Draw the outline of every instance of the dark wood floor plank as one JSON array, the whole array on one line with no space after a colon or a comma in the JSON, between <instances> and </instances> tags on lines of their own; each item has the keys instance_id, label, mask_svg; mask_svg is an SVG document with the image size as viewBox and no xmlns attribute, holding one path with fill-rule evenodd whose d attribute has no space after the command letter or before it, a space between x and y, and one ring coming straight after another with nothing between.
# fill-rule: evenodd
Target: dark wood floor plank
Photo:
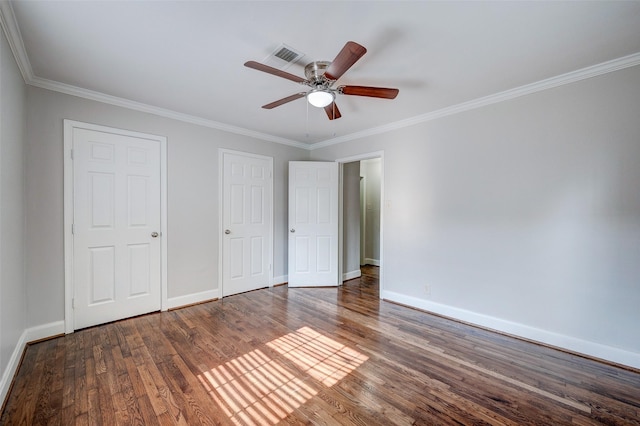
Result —
<instances>
[{"instance_id":1,"label":"dark wood floor plank","mask_svg":"<svg viewBox=\"0 0 640 426\"><path fill-rule=\"evenodd\" d=\"M21 403L13 406L6 405L5 411L8 412L8 417L3 414L1 424L7 423L24 424L28 424L33 422L33 418L37 415L37 399L41 391L40 383L44 374L44 364L50 347L50 342L42 342L38 344L28 346L26 350L32 349L34 354L27 354L24 359L29 358L28 362L23 364L29 366L30 370L26 372L21 367L16 379L16 383L14 386L20 398Z\"/></svg>"},{"instance_id":2,"label":"dark wood floor plank","mask_svg":"<svg viewBox=\"0 0 640 426\"><path fill-rule=\"evenodd\" d=\"M102 420L100 403L100 399L97 386L88 390L87 395L87 411L78 416L77 419L79 418L83 419L82 422L88 424L101 424Z\"/></svg>"},{"instance_id":3,"label":"dark wood floor plank","mask_svg":"<svg viewBox=\"0 0 640 426\"><path fill-rule=\"evenodd\" d=\"M90 333L85 330L73 334L74 339L76 344L75 349L75 357L73 366L70 369L69 374L73 373L73 381L74 393L73 404L76 417L80 418L88 414L89 406L89 399L90 391L96 389L95 375L92 351L90 353L88 349L93 347L88 338Z\"/></svg>"},{"instance_id":4,"label":"dark wood floor plank","mask_svg":"<svg viewBox=\"0 0 640 426\"><path fill-rule=\"evenodd\" d=\"M273 425L277 424L354 425L482 425L640 425L640 372L624 369L379 300L377 267L364 267L362 276L338 288L289 288L282 286L238 295L169 312L152 314L75 332L70 335L28 346L0 420L0 424L98 425Z\"/></svg>"}]
</instances>

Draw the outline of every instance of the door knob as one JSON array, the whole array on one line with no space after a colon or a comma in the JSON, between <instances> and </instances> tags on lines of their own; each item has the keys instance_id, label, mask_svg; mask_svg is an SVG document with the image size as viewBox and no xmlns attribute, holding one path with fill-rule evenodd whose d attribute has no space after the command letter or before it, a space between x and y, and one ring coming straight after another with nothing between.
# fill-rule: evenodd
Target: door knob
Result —
<instances>
[{"instance_id":1,"label":"door knob","mask_svg":"<svg viewBox=\"0 0 640 426\"><path fill-rule=\"evenodd\" d=\"M227 229L223 232L226 234L230 234L232 232L228 229Z\"/></svg>"},{"instance_id":2,"label":"door knob","mask_svg":"<svg viewBox=\"0 0 640 426\"><path fill-rule=\"evenodd\" d=\"M295 233L295 229L293 228L291 228L290 231L291 233Z\"/></svg>"},{"instance_id":3,"label":"door knob","mask_svg":"<svg viewBox=\"0 0 640 426\"><path fill-rule=\"evenodd\" d=\"M159 236L159 233L154 231L154 232L151 233L151 237L156 238Z\"/></svg>"}]
</instances>

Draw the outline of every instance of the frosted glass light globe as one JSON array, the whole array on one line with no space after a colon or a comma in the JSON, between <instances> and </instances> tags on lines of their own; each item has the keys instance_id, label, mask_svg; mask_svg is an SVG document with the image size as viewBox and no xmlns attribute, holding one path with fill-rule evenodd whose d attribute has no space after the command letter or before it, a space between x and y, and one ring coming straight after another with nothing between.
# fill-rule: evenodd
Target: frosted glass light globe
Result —
<instances>
[{"instance_id":1,"label":"frosted glass light globe","mask_svg":"<svg viewBox=\"0 0 640 426\"><path fill-rule=\"evenodd\" d=\"M326 107L326 106L331 104L334 100L335 96L332 92L328 91L320 90L313 90L307 94L307 99L310 104L315 107L322 108Z\"/></svg>"}]
</instances>

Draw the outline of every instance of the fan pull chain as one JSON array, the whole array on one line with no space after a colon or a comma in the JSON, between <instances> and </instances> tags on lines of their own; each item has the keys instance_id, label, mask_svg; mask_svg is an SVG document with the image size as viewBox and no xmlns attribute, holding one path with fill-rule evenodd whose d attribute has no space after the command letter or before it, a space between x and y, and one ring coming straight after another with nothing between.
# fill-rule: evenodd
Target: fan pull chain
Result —
<instances>
[{"instance_id":1,"label":"fan pull chain","mask_svg":"<svg viewBox=\"0 0 640 426\"><path fill-rule=\"evenodd\" d=\"M336 117L336 110L337 104L336 106L335 100L332 104L332 112L333 118L335 121ZM333 132L333 137L337 136L336 135L336 132Z\"/></svg>"},{"instance_id":2,"label":"fan pull chain","mask_svg":"<svg viewBox=\"0 0 640 426\"><path fill-rule=\"evenodd\" d=\"M309 138L309 102L304 102L306 103L306 137ZM305 100L306 101L306 97Z\"/></svg>"}]
</instances>

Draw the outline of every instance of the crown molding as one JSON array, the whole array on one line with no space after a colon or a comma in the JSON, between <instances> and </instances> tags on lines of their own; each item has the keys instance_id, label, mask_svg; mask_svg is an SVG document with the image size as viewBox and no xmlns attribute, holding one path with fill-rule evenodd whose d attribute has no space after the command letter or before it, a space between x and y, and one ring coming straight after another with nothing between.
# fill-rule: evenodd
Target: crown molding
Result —
<instances>
[{"instance_id":1,"label":"crown molding","mask_svg":"<svg viewBox=\"0 0 640 426\"><path fill-rule=\"evenodd\" d=\"M97 92L38 77L33 77L27 84L37 87L78 97L125 108L155 115L197 125L224 131L266 141L287 145L308 150L310 145L280 137L222 123L207 119L126 99Z\"/></svg>"},{"instance_id":2,"label":"crown molding","mask_svg":"<svg viewBox=\"0 0 640 426\"><path fill-rule=\"evenodd\" d=\"M308 149L313 150L349 141L392 131L482 107L565 85L619 70L640 65L640 52L633 54L543 80L455 105L403 120L327 140L310 145Z\"/></svg>"},{"instance_id":3,"label":"crown molding","mask_svg":"<svg viewBox=\"0 0 640 426\"><path fill-rule=\"evenodd\" d=\"M26 84L86 99L134 110L148 113L164 117L240 135L308 150L310 145L304 143L214 121L126 99L42 78L35 76L24 45L11 3L6 0L0 0L0 23L3 29L19 69Z\"/></svg>"},{"instance_id":4,"label":"crown molding","mask_svg":"<svg viewBox=\"0 0 640 426\"><path fill-rule=\"evenodd\" d=\"M0 0L0 22L11 50L16 60L17 65L25 82L28 83L33 77L32 67L28 58L11 3L6 0Z\"/></svg>"},{"instance_id":5,"label":"crown molding","mask_svg":"<svg viewBox=\"0 0 640 426\"><path fill-rule=\"evenodd\" d=\"M311 151L317 149L345 142L388 132L505 101L627 68L640 65L640 52L522 86L454 105L399 121L334 138L313 144L309 144L222 123L211 120L109 95L46 79L35 76L28 58L11 3L6 0L0 0L0 20L13 54L26 84L87 99L148 113L176 120L271 142L282 144Z\"/></svg>"}]
</instances>

